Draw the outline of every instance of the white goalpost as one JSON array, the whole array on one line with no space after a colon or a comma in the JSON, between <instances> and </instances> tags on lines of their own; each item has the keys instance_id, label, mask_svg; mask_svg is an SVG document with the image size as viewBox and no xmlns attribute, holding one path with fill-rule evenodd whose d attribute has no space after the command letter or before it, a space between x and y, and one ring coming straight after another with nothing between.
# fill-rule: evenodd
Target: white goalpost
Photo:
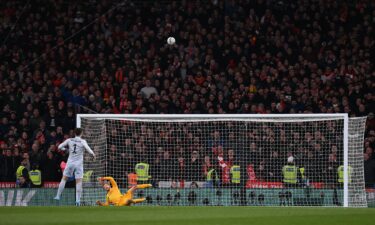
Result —
<instances>
[{"instance_id":1,"label":"white goalpost","mask_svg":"<svg viewBox=\"0 0 375 225\"><path fill-rule=\"evenodd\" d=\"M367 207L363 167L363 146L366 118L349 118L347 114L172 114L78 114L76 125L84 129L84 137L97 155L96 162L86 160L84 166L85 174L82 204L93 205L98 200L104 201L105 193L95 180L100 176L113 176L123 192L134 184L147 183L153 184L153 188L136 191L136 196L146 198L145 205L213 205L294 206L324 206Z\"/></svg>"}]
</instances>

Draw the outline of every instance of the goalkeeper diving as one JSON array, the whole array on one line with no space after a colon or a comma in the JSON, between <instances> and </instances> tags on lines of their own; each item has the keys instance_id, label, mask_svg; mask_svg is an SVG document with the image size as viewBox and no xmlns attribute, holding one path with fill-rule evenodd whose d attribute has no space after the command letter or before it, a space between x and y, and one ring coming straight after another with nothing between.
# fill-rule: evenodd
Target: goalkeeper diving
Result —
<instances>
[{"instance_id":1,"label":"goalkeeper diving","mask_svg":"<svg viewBox=\"0 0 375 225\"><path fill-rule=\"evenodd\" d=\"M99 201L95 202L100 206L107 206L111 205L118 206L130 206L131 204L135 204L140 203L146 200L146 198L141 198L135 199L133 198L133 194L135 190L140 189L152 187L152 185L150 184L146 184L136 185L132 187L124 194L121 193L119 189L115 180L111 177L99 177L98 179L99 183L103 186L103 189L107 191L106 200L104 203ZM109 185L107 182L104 181L109 181Z\"/></svg>"}]
</instances>

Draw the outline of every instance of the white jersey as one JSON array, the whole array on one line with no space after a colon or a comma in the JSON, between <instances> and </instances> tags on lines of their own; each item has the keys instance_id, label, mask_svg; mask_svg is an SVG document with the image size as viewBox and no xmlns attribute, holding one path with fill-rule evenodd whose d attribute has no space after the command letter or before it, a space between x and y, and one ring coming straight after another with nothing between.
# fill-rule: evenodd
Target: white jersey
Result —
<instances>
[{"instance_id":1,"label":"white jersey","mask_svg":"<svg viewBox=\"0 0 375 225\"><path fill-rule=\"evenodd\" d=\"M58 149L63 150L67 150L69 151L69 155L67 163L67 165L71 164L78 165L83 165L83 155L85 150L93 156L95 156L94 152L90 148L85 140L79 137L74 137L76 138L71 138L67 139L62 143L58 146Z\"/></svg>"}]
</instances>

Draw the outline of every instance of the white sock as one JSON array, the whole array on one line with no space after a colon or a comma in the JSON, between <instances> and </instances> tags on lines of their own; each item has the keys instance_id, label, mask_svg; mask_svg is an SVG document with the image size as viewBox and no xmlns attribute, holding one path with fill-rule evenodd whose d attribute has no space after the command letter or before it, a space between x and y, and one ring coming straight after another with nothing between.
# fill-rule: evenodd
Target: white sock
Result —
<instances>
[{"instance_id":1,"label":"white sock","mask_svg":"<svg viewBox=\"0 0 375 225\"><path fill-rule=\"evenodd\" d=\"M60 198L61 194L63 191L65 187L66 181L67 180L62 179L59 185L58 191L56 197L59 198Z\"/></svg>"},{"instance_id":2,"label":"white sock","mask_svg":"<svg viewBox=\"0 0 375 225\"><path fill-rule=\"evenodd\" d=\"M82 182L78 182L77 184L76 182L76 202L80 202L80 200L82 192Z\"/></svg>"}]
</instances>

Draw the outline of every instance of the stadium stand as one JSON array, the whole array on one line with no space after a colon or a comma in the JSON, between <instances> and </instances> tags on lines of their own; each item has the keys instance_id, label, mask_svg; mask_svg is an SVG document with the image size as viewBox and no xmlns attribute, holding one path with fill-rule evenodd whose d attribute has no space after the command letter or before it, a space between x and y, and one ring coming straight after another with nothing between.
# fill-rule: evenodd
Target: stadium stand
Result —
<instances>
[{"instance_id":1,"label":"stadium stand","mask_svg":"<svg viewBox=\"0 0 375 225\"><path fill-rule=\"evenodd\" d=\"M374 63L371 59L375 58L375 2L370 0L353 1L343 4L332 1L304 0L299 2L298 6L291 1L241 0L235 1L182 1L166 2L128 1L118 7L119 2L105 1L47 1L37 0L25 6L25 1L9 0L0 3L0 170L0 181L16 181L15 172L21 163L29 170L38 165L42 172L43 181L59 181L61 177L61 163L67 157L55 147L71 134L75 124L75 114L88 112L107 113L330 113L346 112L353 116L368 116L364 149L366 185L375 186L375 97L374 93L375 77ZM204 169L210 160L201 152L198 160L186 152L179 154L160 149L154 149L159 155L161 173L155 172L164 178L176 175L162 167L179 167L184 159L188 162L190 174L182 174L198 181L208 172ZM134 161L112 142L113 148L112 160L121 157L129 157L129 166L134 167ZM129 149L140 149L148 147L141 143L133 143L129 140ZM169 35L176 38L176 45L170 46L165 43ZM327 164L332 162L336 156L326 156ZM254 149L257 143L249 143ZM301 141L306 137L301 132Z\"/></svg>"}]
</instances>

